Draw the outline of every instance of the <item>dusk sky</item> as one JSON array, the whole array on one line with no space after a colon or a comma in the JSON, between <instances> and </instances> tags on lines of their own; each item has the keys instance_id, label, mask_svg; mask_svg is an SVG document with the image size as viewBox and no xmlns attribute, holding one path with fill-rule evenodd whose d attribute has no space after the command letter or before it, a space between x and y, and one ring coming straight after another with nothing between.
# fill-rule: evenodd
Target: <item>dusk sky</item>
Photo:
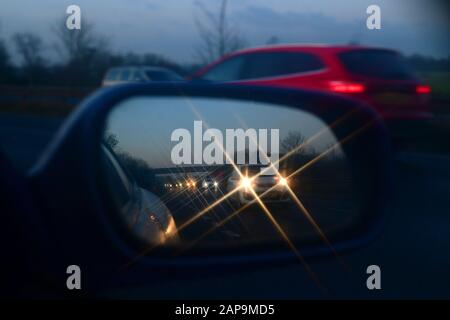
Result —
<instances>
[{"instance_id":1,"label":"dusk sky","mask_svg":"<svg viewBox=\"0 0 450 320\"><path fill-rule=\"evenodd\" d=\"M108 134L114 134L119 141L118 148L136 157L147 161L152 168L172 167L171 150L178 142L171 141L171 135L175 129L187 129L191 135L191 142L194 142L194 121L203 121L204 130L211 128L219 129L223 135L223 145L226 146L226 129L233 129L241 128L245 130L251 128L256 130L263 129L279 129L279 138L278 145L290 133L301 133L307 140L313 136L318 134L308 145L310 149L319 153L337 142L336 138L319 118L304 111L288 108L284 108L278 105L264 104L253 102L226 100L217 100L205 98L175 98L159 97L157 98L136 98L125 101L111 111L108 120ZM271 145L271 138L267 137L267 144ZM204 147L212 142L203 142Z\"/></svg>"},{"instance_id":2,"label":"dusk sky","mask_svg":"<svg viewBox=\"0 0 450 320\"><path fill-rule=\"evenodd\" d=\"M229 0L229 20L250 46L263 45L270 37L275 36L283 43L304 42L341 44L356 40L363 44L395 48L407 54L418 53L440 57L447 57L450 53L448 15L441 2L414 0L338 0L332 1L310 0ZM15 32L32 31L42 36L47 45L48 56L52 56L53 35L50 31L50 26L66 16L66 7L71 4L80 5L83 18L94 24L97 32L110 38L112 50L119 52L158 53L180 63L192 63L195 58L195 49L199 44L199 34L194 20L203 18L199 8L201 4L212 12L217 12L220 4L220 0L111 0L107 1L67 0L2 0L0 14L0 39L5 39L7 43ZM365 21L367 17L366 9L371 3L381 6L382 22L382 30L367 30Z\"/></svg>"}]
</instances>

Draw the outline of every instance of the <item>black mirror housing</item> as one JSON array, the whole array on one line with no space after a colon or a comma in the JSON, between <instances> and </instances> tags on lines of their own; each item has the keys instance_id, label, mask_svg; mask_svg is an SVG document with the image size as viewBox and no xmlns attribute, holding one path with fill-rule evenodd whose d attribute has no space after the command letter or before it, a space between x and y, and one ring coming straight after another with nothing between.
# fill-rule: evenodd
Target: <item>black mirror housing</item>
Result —
<instances>
[{"instance_id":1,"label":"black mirror housing","mask_svg":"<svg viewBox=\"0 0 450 320\"><path fill-rule=\"evenodd\" d=\"M30 172L32 189L38 196L37 203L45 223L49 227L47 253L52 258L41 267L48 273L54 270L58 275L62 267L77 262L89 275L88 282L95 286L102 286L103 280L131 262L135 262L135 268L145 274L149 268L173 268L185 271L188 267L205 268L215 264L218 268L241 265L277 263L295 260L295 255L285 247L266 248L249 253L237 250L195 254L174 259L156 255L140 257L130 244L124 231L111 217L110 212L115 209L102 184L99 149L107 116L112 108L125 99L140 96L164 96L207 97L276 103L303 110L317 116L327 124L341 143L361 186L366 189L365 208L369 217L365 223L353 233L333 240L333 248L338 251L353 249L364 245L378 235L389 212L394 199L394 175L392 151L388 132L377 114L371 109L355 101L341 97L313 92L260 87L210 84L128 84L102 89L87 98L68 119L42 157ZM314 246L302 248L302 256L315 256L332 254L327 246ZM345 116L345 126L333 125ZM63 279L66 274L60 274Z\"/></svg>"}]
</instances>

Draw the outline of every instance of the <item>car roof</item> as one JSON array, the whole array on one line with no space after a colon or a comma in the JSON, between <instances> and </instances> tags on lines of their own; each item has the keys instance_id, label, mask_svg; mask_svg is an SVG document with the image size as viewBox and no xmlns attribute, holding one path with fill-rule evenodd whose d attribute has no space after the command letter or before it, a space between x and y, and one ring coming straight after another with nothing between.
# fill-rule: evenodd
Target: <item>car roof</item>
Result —
<instances>
[{"instance_id":1,"label":"car roof","mask_svg":"<svg viewBox=\"0 0 450 320\"><path fill-rule=\"evenodd\" d=\"M340 45L318 44L309 44L293 43L291 44L283 44L267 45L249 48L233 52L229 56L258 52L268 52L291 51L304 51L322 53L337 53L346 51L368 49L372 50L395 51L391 49L358 45Z\"/></svg>"},{"instance_id":2,"label":"car roof","mask_svg":"<svg viewBox=\"0 0 450 320\"><path fill-rule=\"evenodd\" d=\"M129 70L134 70L138 69L148 71L154 71L173 72L170 69L162 67L154 66L121 66L117 67L114 67L109 69L108 71L112 71Z\"/></svg>"},{"instance_id":3,"label":"car roof","mask_svg":"<svg viewBox=\"0 0 450 320\"><path fill-rule=\"evenodd\" d=\"M379 47L358 45L335 45L315 43L291 43L287 44L280 44L268 45L253 47L235 51L225 55L224 56L200 69L192 75L195 77L201 75L220 63L230 58L251 53L266 52L306 52L323 56L333 56L342 52L346 52L356 50L376 50L387 51L397 53L397 51L392 49Z\"/></svg>"}]
</instances>

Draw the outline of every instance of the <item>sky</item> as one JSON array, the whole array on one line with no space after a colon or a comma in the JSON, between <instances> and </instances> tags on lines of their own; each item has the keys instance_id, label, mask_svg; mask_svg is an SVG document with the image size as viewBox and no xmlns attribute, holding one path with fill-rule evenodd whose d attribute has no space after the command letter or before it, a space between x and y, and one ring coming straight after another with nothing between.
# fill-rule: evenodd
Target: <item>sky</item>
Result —
<instances>
[{"instance_id":1,"label":"sky","mask_svg":"<svg viewBox=\"0 0 450 320\"><path fill-rule=\"evenodd\" d=\"M246 130L250 128L257 130L259 139L260 129L267 129L267 151L271 152L271 128L279 131L278 151L282 152L280 143L290 132L299 133L307 140L320 132L308 145L316 152L321 152L337 142L333 133L327 128L325 123L317 117L304 111L274 105L255 102L198 98L139 97L124 101L111 112L108 118L107 130L108 134L114 134L119 141L118 148L137 158L145 160L152 168L165 168L174 166L171 156L172 149L185 139L182 138L171 140L173 132L178 129L186 129L190 134L190 140L187 141L191 151L191 159L193 159L194 149L194 139L202 138L202 134L196 135L194 129L194 121L202 121L204 134L208 128L220 130L223 137L223 146L227 146L226 129L234 130L240 128ZM205 141L199 155L211 143ZM156 120L150 122L150 118ZM261 146L261 141L257 143Z\"/></svg>"},{"instance_id":2,"label":"sky","mask_svg":"<svg viewBox=\"0 0 450 320\"><path fill-rule=\"evenodd\" d=\"M282 0L229 0L228 9L228 18L230 23L247 42L250 47L265 44L270 37L275 36L283 43L306 42L339 44L357 41L363 44L395 48L406 54L417 53L439 57L447 57L450 53L450 37L448 17L448 7L440 1L412 0ZM2 0L0 6L0 37L8 41L15 32L32 31L40 35L46 42L49 56L53 53L52 44L54 40L50 28L58 21L67 16L65 12L68 5L75 4L81 7L83 21L93 23L98 33L106 36L110 39L112 50L118 52L155 53L163 55L179 63L195 63L195 51L200 42L196 20L202 20L200 5L213 12L218 12L221 0L110 0L106 1L78 0ZM371 4L378 4L381 9L381 30L367 30L366 25L366 8Z\"/></svg>"}]
</instances>

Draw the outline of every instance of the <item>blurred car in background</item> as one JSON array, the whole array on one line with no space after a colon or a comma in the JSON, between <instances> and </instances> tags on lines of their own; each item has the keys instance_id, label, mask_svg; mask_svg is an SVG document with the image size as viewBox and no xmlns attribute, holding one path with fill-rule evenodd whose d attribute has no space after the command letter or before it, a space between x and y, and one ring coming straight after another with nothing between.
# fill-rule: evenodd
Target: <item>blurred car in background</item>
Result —
<instances>
[{"instance_id":1,"label":"blurred car in background","mask_svg":"<svg viewBox=\"0 0 450 320\"><path fill-rule=\"evenodd\" d=\"M106 73L102 82L102 86L109 86L123 83L134 82L141 82L164 81L184 81L183 77L171 70L165 68L159 67L140 66L136 67L132 66L128 66L126 67L117 67L109 69Z\"/></svg>"},{"instance_id":2,"label":"blurred car in background","mask_svg":"<svg viewBox=\"0 0 450 320\"><path fill-rule=\"evenodd\" d=\"M202 185L203 189L208 190L212 190L217 191L217 190L219 187L219 182L214 179L210 177L205 177L202 182Z\"/></svg>"},{"instance_id":3,"label":"blurred car in background","mask_svg":"<svg viewBox=\"0 0 450 320\"><path fill-rule=\"evenodd\" d=\"M415 119L430 118L429 103L430 86L423 84L399 54L395 50L357 46L303 45L275 45L242 50L229 55L205 67L193 76L192 80L227 82L235 84L258 85L293 88L319 90L352 97L363 101L374 107L386 119L390 118L399 119L411 118Z\"/></svg>"}]
</instances>

